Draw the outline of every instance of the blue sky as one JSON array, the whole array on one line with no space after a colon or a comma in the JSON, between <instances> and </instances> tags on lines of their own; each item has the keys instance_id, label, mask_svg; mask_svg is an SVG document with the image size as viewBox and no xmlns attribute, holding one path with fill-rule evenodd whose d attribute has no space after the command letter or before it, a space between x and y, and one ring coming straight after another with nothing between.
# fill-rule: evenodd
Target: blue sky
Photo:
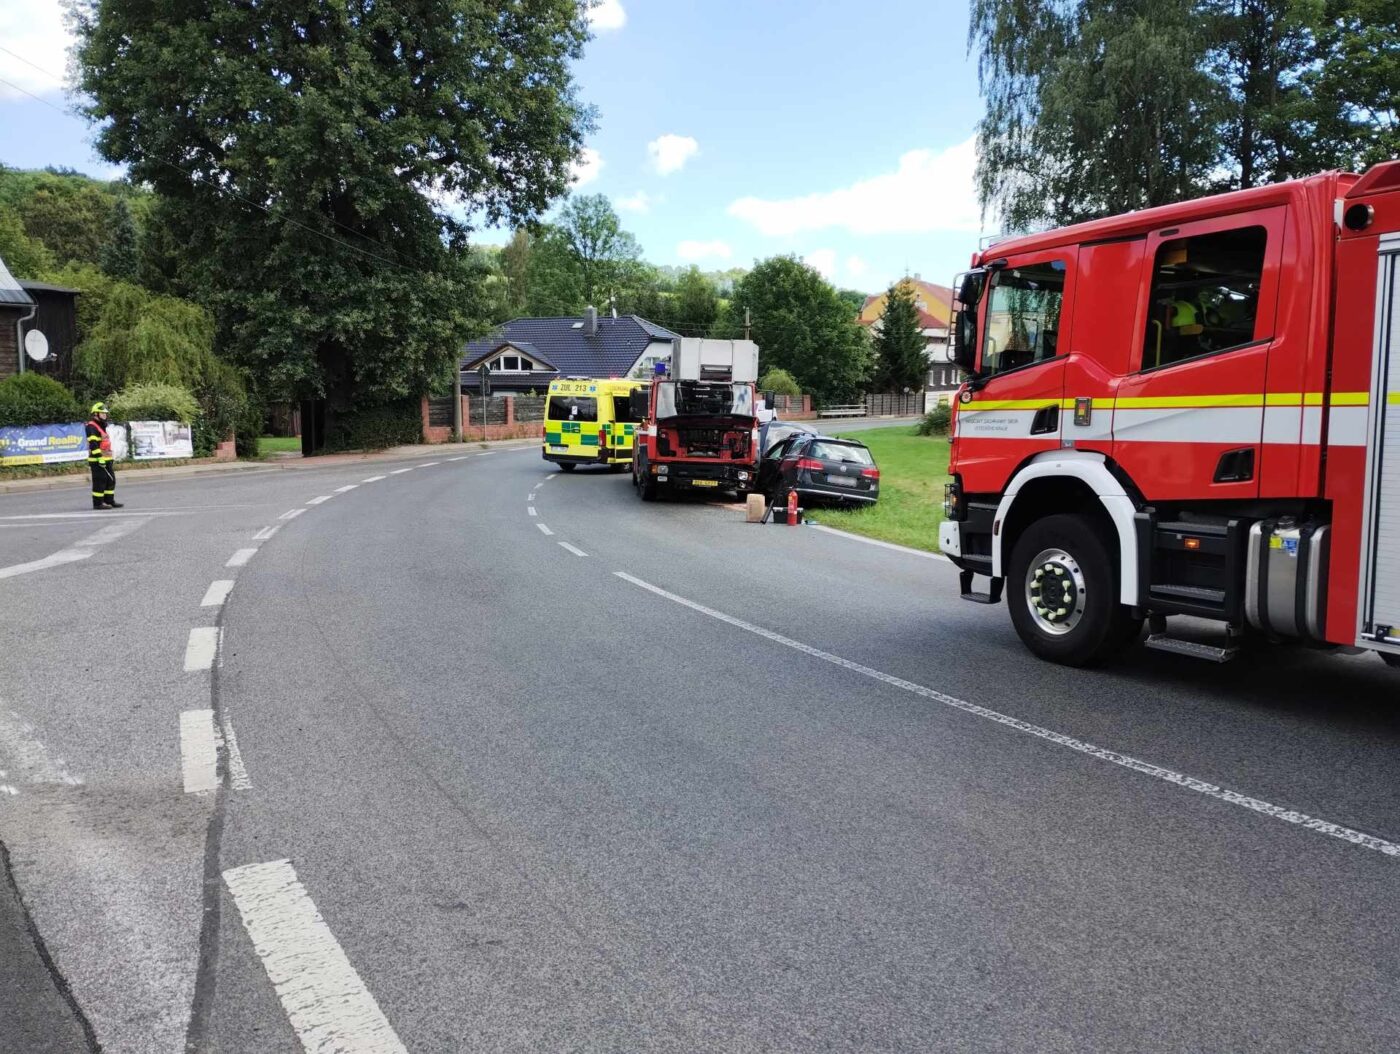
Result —
<instances>
[{"instance_id":1,"label":"blue sky","mask_svg":"<svg viewBox=\"0 0 1400 1054\"><path fill-rule=\"evenodd\" d=\"M582 95L600 111L579 176L578 192L608 194L653 263L725 268L783 252L802 256L840 285L875 292L906 272L945 284L965 264L982 231L972 184L972 136L980 111L974 63L965 54L967 0L844 0L606 0L593 11L595 36L576 71ZM0 85L0 161L15 166L66 165L104 177L114 172L92 154L88 126ZM46 70L63 72L65 39L57 0L0 0L0 42ZM0 51L0 76L62 106L67 104L55 79Z\"/></svg>"}]
</instances>

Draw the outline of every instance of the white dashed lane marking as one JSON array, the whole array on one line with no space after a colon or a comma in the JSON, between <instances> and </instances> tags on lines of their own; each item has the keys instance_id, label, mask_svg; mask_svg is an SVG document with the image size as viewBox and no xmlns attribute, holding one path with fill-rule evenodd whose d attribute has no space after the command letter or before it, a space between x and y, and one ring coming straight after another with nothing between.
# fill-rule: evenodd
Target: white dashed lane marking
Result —
<instances>
[{"instance_id":1,"label":"white dashed lane marking","mask_svg":"<svg viewBox=\"0 0 1400 1054\"><path fill-rule=\"evenodd\" d=\"M548 536L553 535L553 531L549 527L542 523L537 523L536 525L542 533Z\"/></svg>"},{"instance_id":2,"label":"white dashed lane marking","mask_svg":"<svg viewBox=\"0 0 1400 1054\"><path fill-rule=\"evenodd\" d=\"M538 516L536 508L532 505L527 506L529 516L534 517Z\"/></svg>"},{"instance_id":3,"label":"white dashed lane marking","mask_svg":"<svg viewBox=\"0 0 1400 1054\"><path fill-rule=\"evenodd\" d=\"M261 529L253 535L253 540L260 541L266 540L272 537L279 529L279 525L272 525Z\"/></svg>"},{"instance_id":4,"label":"white dashed lane marking","mask_svg":"<svg viewBox=\"0 0 1400 1054\"><path fill-rule=\"evenodd\" d=\"M332 495L322 495L306 501L306 505L313 506L323 503L331 499Z\"/></svg>"},{"instance_id":5,"label":"white dashed lane marking","mask_svg":"<svg viewBox=\"0 0 1400 1054\"><path fill-rule=\"evenodd\" d=\"M182 711L180 718L181 755L184 789L185 793L200 793L217 790L217 752L212 709Z\"/></svg>"},{"instance_id":6,"label":"white dashed lane marking","mask_svg":"<svg viewBox=\"0 0 1400 1054\"><path fill-rule=\"evenodd\" d=\"M219 580L213 582L208 588L201 602L201 607L221 606L227 599L234 584L234 580Z\"/></svg>"},{"instance_id":7,"label":"white dashed lane marking","mask_svg":"<svg viewBox=\"0 0 1400 1054\"><path fill-rule=\"evenodd\" d=\"M375 475L360 481L365 484L379 481L385 479L386 475Z\"/></svg>"},{"instance_id":8,"label":"white dashed lane marking","mask_svg":"<svg viewBox=\"0 0 1400 1054\"><path fill-rule=\"evenodd\" d=\"M568 542L561 541L556 543L569 552L580 557L585 557L588 555L585 552Z\"/></svg>"},{"instance_id":9,"label":"white dashed lane marking","mask_svg":"<svg viewBox=\"0 0 1400 1054\"><path fill-rule=\"evenodd\" d=\"M407 1054L405 1048L299 880L290 861L280 860L228 869L222 873L251 940L304 1050L353 1054Z\"/></svg>"},{"instance_id":10,"label":"white dashed lane marking","mask_svg":"<svg viewBox=\"0 0 1400 1054\"><path fill-rule=\"evenodd\" d=\"M207 670L211 668L217 653L219 638L219 629L215 627L198 627L190 629L184 660L184 669L188 672Z\"/></svg>"},{"instance_id":11,"label":"white dashed lane marking","mask_svg":"<svg viewBox=\"0 0 1400 1054\"><path fill-rule=\"evenodd\" d=\"M39 560L0 568L0 579L12 577L86 559L92 556L96 547L110 543L132 532L147 522L147 518L135 518L124 522L111 524L59 551Z\"/></svg>"},{"instance_id":12,"label":"white dashed lane marking","mask_svg":"<svg viewBox=\"0 0 1400 1054\"><path fill-rule=\"evenodd\" d=\"M409 472L413 470L415 466L410 466L402 469L394 470L389 474L392 475L401 474Z\"/></svg>"},{"instance_id":13,"label":"white dashed lane marking","mask_svg":"<svg viewBox=\"0 0 1400 1054\"><path fill-rule=\"evenodd\" d=\"M283 513L279 517L280 520L291 520L302 514L306 511L305 508L296 508Z\"/></svg>"},{"instance_id":14,"label":"white dashed lane marking","mask_svg":"<svg viewBox=\"0 0 1400 1054\"><path fill-rule=\"evenodd\" d=\"M238 550L231 555L225 566L228 567L240 567L248 563L249 561L257 552L257 548L245 548Z\"/></svg>"},{"instance_id":15,"label":"white dashed lane marking","mask_svg":"<svg viewBox=\"0 0 1400 1054\"><path fill-rule=\"evenodd\" d=\"M426 467L432 467L442 463L437 461L432 461L434 462L420 463L417 467L421 468Z\"/></svg>"},{"instance_id":16,"label":"white dashed lane marking","mask_svg":"<svg viewBox=\"0 0 1400 1054\"><path fill-rule=\"evenodd\" d=\"M350 484L335 489L335 494L344 493L357 488L360 484Z\"/></svg>"},{"instance_id":17,"label":"white dashed lane marking","mask_svg":"<svg viewBox=\"0 0 1400 1054\"><path fill-rule=\"evenodd\" d=\"M1394 857L1400 857L1400 845L1375 836L1237 792L1145 761L1068 736L954 697L824 651L674 594L623 571L614 571L616 576L650 592L701 614L851 672L1102 761L1125 768L1223 802Z\"/></svg>"},{"instance_id":18,"label":"white dashed lane marking","mask_svg":"<svg viewBox=\"0 0 1400 1054\"><path fill-rule=\"evenodd\" d=\"M454 457L446 459L449 462L458 462L466 459L467 455L463 455L461 456Z\"/></svg>"}]
</instances>

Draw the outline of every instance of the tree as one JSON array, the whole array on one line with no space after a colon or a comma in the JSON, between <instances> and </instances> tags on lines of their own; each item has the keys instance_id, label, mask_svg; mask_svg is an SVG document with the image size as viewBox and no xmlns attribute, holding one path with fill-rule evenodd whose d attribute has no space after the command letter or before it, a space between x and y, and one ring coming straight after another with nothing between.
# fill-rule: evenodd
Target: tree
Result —
<instances>
[{"instance_id":1,"label":"tree","mask_svg":"<svg viewBox=\"0 0 1400 1054\"><path fill-rule=\"evenodd\" d=\"M490 324L478 293L485 275L464 249L469 222L528 224L565 190L592 113L578 102L569 66L587 38L586 12L571 0L526 0L488 7L463 0L338 0L310 5L293 0L207 8L156 0L80 0L74 17L79 88L87 96L101 156L128 165L132 181L150 184L170 202L169 226L185 278L215 314L219 345L282 397L326 395L332 414L363 404L417 395L451 370L463 340ZM463 221L434 202L463 201L471 211Z\"/></svg>"},{"instance_id":2,"label":"tree","mask_svg":"<svg viewBox=\"0 0 1400 1054\"><path fill-rule=\"evenodd\" d=\"M783 369L820 402L832 402L858 395L870 371L870 352L866 337L834 290L817 271L792 256L778 256L760 262L736 284L720 328L730 334L741 332L746 308L751 313L752 337L758 344L764 370Z\"/></svg>"},{"instance_id":3,"label":"tree","mask_svg":"<svg viewBox=\"0 0 1400 1054\"><path fill-rule=\"evenodd\" d=\"M528 275L532 240L528 230L521 228L514 231L508 244L501 249L499 267L507 286L507 302L511 316L517 316L525 312L528 301Z\"/></svg>"},{"instance_id":4,"label":"tree","mask_svg":"<svg viewBox=\"0 0 1400 1054\"><path fill-rule=\"evenodd\" d=\"M619 218L607 196L599 194L572 198L562 210L555 226L569 246L577 265L582 294L587 303L603 309L609 298L619 295L627 286L635 284L636 268L640 261L641 250L634 237L621 228Z\"/></svg>"},{"instance_id":5,"label":"tree","mask_svg":"<svg viewBox=\"0 0 1400 1054\"><path fill-rule=\"evenodd\" d=\"M773 368L764 373L757 383L760 391L771 392L778 395L797 396L802 394L801 387L789 372L781 369Z\"/></svg>"},{"instance_id":6,"label":"tree","mask_svg":"<svg viewBox=\"0 0 1400 1054\"><path fill-rule=\"evenodd\" d=\"M716 320L718 313L718 297L713 282L703 274L697 266L692 265L677 281L672 315L668 325L687 336L699 336L708 332Z\"/></svg>"},{"instance_id":7,"label":"tree","mask_svg":"<svg viewBox=\"0 0 1400 1054\"><path fill-rule=\"evenodd\" d=\"M874 342L876 362L876 383L883 391L900 392L909 390L922 391L928 375L927 341L920 328L914 288L906 278L891 285L886 295L885 307Z\"/></svg>"},{"instance_id":8,"label":"tree","mask_svg":"<svg viewBox=\"0 0 1400 1054\"><path fill-rule=\"evenodd\" d=\"M855 290L847 289L837 289L837 295L847 307L853 318L859 315L867 298L866 294Z\"/></svg>"},{"instance_id":9,"label":"tree","mask_svg":"<svg viewBox=\"0 0 1400 1054\"><path fill-rule=\"evenodd\" d=\"M29 236L18 216L12 211L0 207L0 259L15 278L34 279L53 268L55 263L52 253L41 243Z\"/></svg>"},{"instance_id":10,"label":"tree","mask_svg":"<svg viewBox=\"0 0 1400 1054\"><path fill-rule=\"evenodd\" d=\"M81 176L71 177L43 174L36 188L19 206L26 232L50 249L60 264L69 262L96 263L109 237L114 200L95 183Z\"/></svg>"},{"instance_id":11,"label":"tree","mask_svg":"<svg viewBox=\"0 0 1400 1054\"><path fill-rule=\"evenodd\" d=\"M130 209L125 200L119 198L113 206L110 234L101 254L100 265L103 271L114 278L130 281L135 280L139 266L139 258L137 232Z\"/></svg>"},{"instance_id":12,"label":"tree","mask_svg":"<svg viewBox=\"0 0 1400 1054\"><path fill-rule=\"evenodd\" d=\"M1315 109L1313 123L1319 139L1341 166L1358 169L1400 156L1400 8L1391 0L1328 0L1318 33L1318 61L1305 76Z\"/></svg>"},{"instance_id":13,"label":"tree","mask_svg":"<svg viewBox=\"0 0 1400 1054\"><path fill-rule=\"evenodd\" d=\"M568 239L557 227L544 226L531 240L526 270L526 314L533 317L556 317L581 315L586 304L581 271Z\"/></svg>"}]
</instances>

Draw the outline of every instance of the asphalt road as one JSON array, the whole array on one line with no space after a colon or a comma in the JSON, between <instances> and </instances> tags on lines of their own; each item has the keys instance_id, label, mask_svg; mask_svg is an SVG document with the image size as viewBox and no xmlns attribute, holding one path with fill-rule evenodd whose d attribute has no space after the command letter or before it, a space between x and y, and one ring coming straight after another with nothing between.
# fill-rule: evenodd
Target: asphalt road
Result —
<instances>
[{"instance_id":1,"label":"asphalt road","mask_svg":"<svg viewBox=\"0 0 1400 1054\"><path fill-rule=\"evenodd\" d=\"M444 449L440 456L125 486L120 519L53 519L82 505L82 492L0 496L0 780L0 830L23 906L0 899L0 949L37 931L44 953L0 980L0 1025L16 1006L93 1035L110 1051L518 1051L1392 1051L1400 1048L1394 909L1400 901L1400 681L1378 661L1280 650L1250 654L1223 668L1138 650L1108 672L1071 672L1037 662L1021 649L1003 609L960 603L946 562L809 528L746 525L732 508L638 502L622 474L553 474L533 450Z\"/></svg>"}]
</instances>

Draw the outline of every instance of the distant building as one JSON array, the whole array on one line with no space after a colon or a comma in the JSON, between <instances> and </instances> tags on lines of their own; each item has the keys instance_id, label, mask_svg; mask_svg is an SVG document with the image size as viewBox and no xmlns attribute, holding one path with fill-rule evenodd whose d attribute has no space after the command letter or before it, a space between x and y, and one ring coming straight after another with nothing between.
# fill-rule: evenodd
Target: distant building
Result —
<instances>
[{"instance_id":1,"label":"distant building","mask_svg":"<svg viewBox=\"0 0 1400 1054\"><path fill-rule=\"evenodd\" d=\"M920 329L926 340L926 350L930 362L926 388L931 391L952 391L960 382L959 371L946 362L951 322L953 291L949 288L923 281L918 274L901 280L913 288ZM887 293L866 297L858 316L858 323L877 333L885 310Z\"/></svg>"},{"instance_id":2,"label":"distant building","mask_svg":"<svg viewBox=\"0 0 1400 1054\"><path fill-rule=\"evenodd\" d=\"M463 346L461 362L463 391L474 392L479 386L478 368L485 363L490 367L492 393L545 393L551 380L564 377L615 378L650 376L656 362L669 360L677 334L637 316L601 317L591 307L583 317L521 318L504 323L493 334Z\"/></svg>"}]
</instances>

